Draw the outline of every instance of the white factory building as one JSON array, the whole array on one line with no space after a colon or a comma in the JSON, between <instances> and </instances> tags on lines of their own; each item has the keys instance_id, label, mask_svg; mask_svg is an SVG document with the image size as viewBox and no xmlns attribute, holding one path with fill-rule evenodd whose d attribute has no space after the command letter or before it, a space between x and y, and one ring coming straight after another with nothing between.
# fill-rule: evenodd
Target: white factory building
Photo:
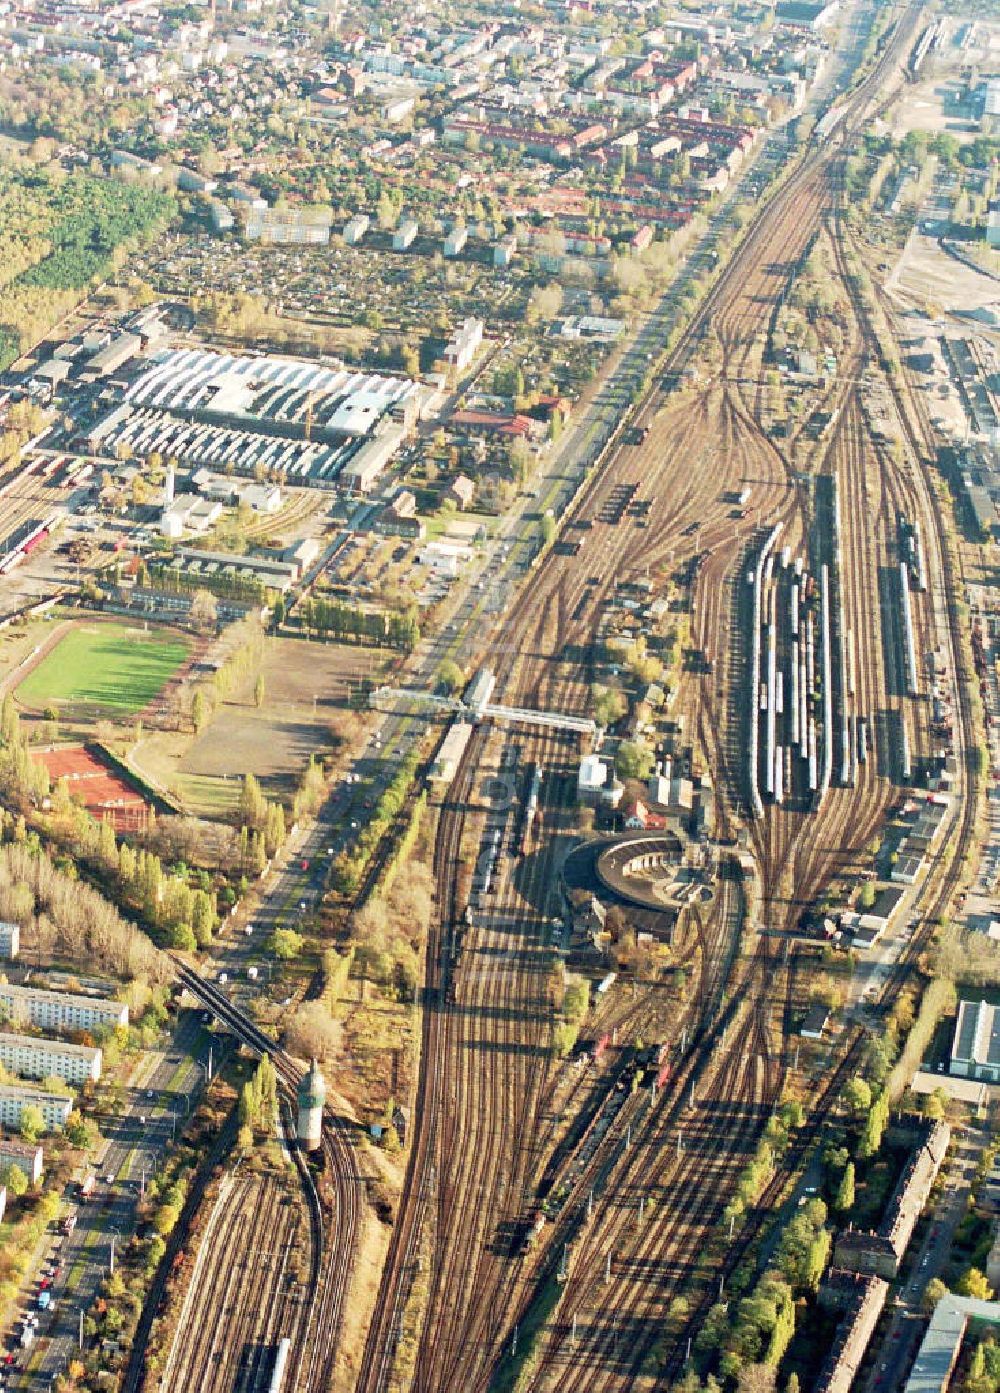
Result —
<instances>
[{"instance_id":1,"label":"white factory building","mask_svg":"<svg viewBox=\"0 0 1000 1393\"><path fill-rule=\"evenodd\" d=\"M181 537L185 531L204 533L218 521L223 511L223 504L194 494L183 493L176 496L162 512L160 522L160 531L162 536L175 540Z\"/></svg>"},{"instance_id":2,"label":"white factory building","mask_svg":"<svg viewBox=\"0 0 1000 1393\"><path fill-rule=\"evenodd\" d=\"M20 930L17 924L0 920L0 959L12 959L18 956L19 950L19 940Z\"/></svg>"},{"instance_id":3,"label":"white factory building","mask_svg":"<svg viewBox=\"0 0 1000 1393\"><path fill-rule=\"evenodd\" d=\"M0 1007L5 1008L10 1021L23 1022L40 1029L60 1029L71 1030L101 1028L107 1026L128 1026L129 1016L127 1004L110 998L79 995L0 982Z\"/></svg>"},{"instance_id":4,"label":"white factory building","mask_svg":"<svg viewBox=\"0 0 1000 1393\"><path fill-rule=\"evenodd\" d=\"M9 1167L16 1166L22 1171L32 1185L36 1185L41 1178L43 1170L43 1152L40 1146L27 1143L11 1137L0 1136L0 1177L4 1174Z\"/></svg>"},{"instance_id":5,"label":"white factory building","mask_svg":"<svg viewBox=\"0 0 1000 1393\"><path fill-rule=\"evenodd\" d=\"M0 1085L0 1125L16 1129L20 1126L22 1113L27 1106L36 1106L42 1114L46 1130L62 1130L74 1105L73 1097L45 1092L25 1086L15 1085Z\"/></svg>"},{"instance_id":6,"label":"white factory building","mask_svg":"<svg viewBox=\"0 0 1000 1393\"><path fill-rule=\"evenodd\" d=\"M26 1078L42 1079L52 1075L70 1084L80 1085L89 1081L98 1082L102 1071L102 1052L100 1048L66 1043L61 1041L0 1032L0 1065L10 1072Z\"/></svg>"}]
</instances>

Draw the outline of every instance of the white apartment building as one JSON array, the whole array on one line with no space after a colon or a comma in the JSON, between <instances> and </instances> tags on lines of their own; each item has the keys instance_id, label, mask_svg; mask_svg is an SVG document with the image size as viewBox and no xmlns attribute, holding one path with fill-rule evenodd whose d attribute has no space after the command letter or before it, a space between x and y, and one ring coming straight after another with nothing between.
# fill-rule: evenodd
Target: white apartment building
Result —
<instances>
[{"instance_id":1,"label":"white apartment building","mask_svg":"<svg viewBox=\"0 0 1000 1393\"><path fill-rule=\"evenodd\" d=\"M23 1021L37 1028L73 1030L99 1028L106 1026L128 1025L128 1008L126 1004L109 998L66 993L0 982L0 1008L4 1008L12 1021Z\"/></svg>"},{"instance_id":2,"label":"white apartment building","mask_svg":"<svg viewBox=\"0 0 1000 1393\"><path fill-rule=\"evenodd\" d=\"M15 1138L0 1136L0 1174L4 1173L9 1166L17 1166L25 1175L32 1185L36 1185L41 1178L43 1170L43 1152L41 1146L26 1143Z\"/></svg>"},{"instance_id":3,"label":"white apartment building","mask_svg":"<svg viewBox=\"0 0 1000 1393\"><path fill-rule=\"evenodd\" d=\"M19 950L19 940L20 930L17 924L4 921L0 921L0 959L12 959L18 956Z\"/></svg>"},{"instance_id":4,"label":"white apartment building","mask_svg":"<svg viewBox=\"0 0 1000 1393\"><path fill-rule=\"evenodd\" d=\"M464 370L472 361L483 340L484 324L482 320L470 317L466 319L453 335L446 347L444 355L446 361L458 371Z\"/></svg>"},{"instance_id":5,"label":"white apartment building","mask_svg":"<svg viewBox=\"0 0 1000 1393\"><path fill-rule=\"evenodd\" d=\"M35 1105L40 1110L47 1130L62 1130L74 1105L73 1097L43 1092L26 1086L12 1085L0 1085L0 1126L19 1128L24 1108Z\"/></svg>"},{"instance_id":6,"label":"white apartment building","mask_svg":"<svg viewBox=\"0 0 1000 1393\"><path fill-rule=\"evenodd\" d=\"M43 1039L0 1031L0 1065L11 1072L26 1078L42 1079L48 1076L55 1076L70 1084L81 1085L89 1081L96 1082L100 1079L102 1070L102 1052L100 1048L73 1044L51 1039Z\"/></svg>"}]
</instances>

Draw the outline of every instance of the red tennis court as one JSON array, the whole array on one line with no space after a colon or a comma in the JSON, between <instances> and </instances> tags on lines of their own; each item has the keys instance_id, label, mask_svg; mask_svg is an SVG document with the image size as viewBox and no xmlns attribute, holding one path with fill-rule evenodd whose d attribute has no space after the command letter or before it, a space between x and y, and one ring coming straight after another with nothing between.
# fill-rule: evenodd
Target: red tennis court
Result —
<instances>
[{"instance_id":1,"label":"red tennis court","mask_svg":"<svg viewBox=\"0 0 1000 1393\"><path fill-rule=\"evenodd\" d=\"M117 832L132 832L146 828L148 805L142 795L121 776L82 745L35 752L34 757L44 764L54 785L62 778L66 779L71 797L82 804L93 817L100 819L109 816Z\"/></svg>"}]
</instances>

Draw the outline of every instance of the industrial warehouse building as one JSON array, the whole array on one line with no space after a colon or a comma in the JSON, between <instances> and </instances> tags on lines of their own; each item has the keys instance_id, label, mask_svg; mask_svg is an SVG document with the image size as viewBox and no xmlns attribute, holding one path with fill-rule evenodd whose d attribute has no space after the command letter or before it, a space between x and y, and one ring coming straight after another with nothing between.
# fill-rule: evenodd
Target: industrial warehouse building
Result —
<instances>
[{"instance_id":1,"label":"industrial warehouse building","mask_svg":"<svg viewBox=\"0 0 1000 1393\"><path fill-rule=\"evenodd\" d=\"M34 1186L41 1179L43 1168L43 1152L40 1146L26 1143L15 1138L0 1136L0 1175L4 1174L9 1167L17 1166Z\"/></svg>"},{"instance_id":2,"label":"industrial warehouse building","mask_svg":"<svg viewBox=\"0 0 1000 1393\"><path fill-rule=\"evenodd\" d=\"M962 1000L959 1005L950 1061L950 1073L956 1076L989 1082L1000 1081L1000 1018L997 1007L986 1001Z\"/></svg>"},{"instance_id":3,"label":"industrial warehouse building","mask_svg":"<svg viewBox=\"0 0 1000 1393\"><path fill-rule=\"evenodd\" d=\"M236 473L251 476L261 473L293 483L332 487L368 442L378 437L380 451L385 451L389 427L394 450L413 427L428 396L427 389L408 379L321 365L293 358L235 356L206 350L164 349L153 354L125 390L124 399L90 429L86 438L89 450L106 454L126 446L139 456L154 450L187 464L218 472L230 464Z\"/></svg>"},{"instance_id":4,"label":"industrial warehouse building","mask_svg":"<svg viewBox=\"0 0 1000 1393\"><path fill-rule=\"evenodd\" d=\"M945 1393L951 1383L954 1370L971 1324L994 1326L1000 1325L1000 1303L961 1297L948 1292L937 1304L906 1383L905 1393Z\"/></svg>"},{"instance_id":5,"label":"industrial warehouse building","mask_svg":"<svg viewBox=\"0 0 1000 1393\"><path fill-rule=\"evenodd\" d=\"M72 1044L53 1040L0 1032L0 1065L10 1072L26 1078L42 1079L52 1075L70 1084L80 1084L99 1081L102 1070L102 1052L100 1048Z\"/></svg>"},{"instance_id":6,"label":"industrial warehouse building","mask_svg":"<svg viewBox=\"0 0 1000 1393\"><path fill-rule=\"evenodd\" d=\"M74 1105L73 1097L45 1092L25 1086L13 1085L0 1085L0 1126L19 1128L24 1109L29 1106L36 1106L42 1115L46 1130L62 1130Z\"/></svg>"},{"instance_id":7,"label":"industrial warehouse building","mask_svg":"<svg viewBox=\"0 0 1000 1393\"><path fill-rule=\"evenodd\" d=\"M9 1019L16 1022L23 1022L41 1029L60 1029L71 1030L101 1028L106 1026L129 1025L128 1007L125 1003L104 997L78 995L0 982L0 1008L5 1009Z\"/></svg>"}]
</instances>

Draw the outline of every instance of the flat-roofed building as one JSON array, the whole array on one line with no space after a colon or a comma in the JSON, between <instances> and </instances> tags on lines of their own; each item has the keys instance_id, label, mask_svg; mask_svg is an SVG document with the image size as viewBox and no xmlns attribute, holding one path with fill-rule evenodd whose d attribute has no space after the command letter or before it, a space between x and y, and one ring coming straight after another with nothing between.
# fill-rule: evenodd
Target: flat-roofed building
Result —
<instances>
[{"instance_id":1,"label":"flat-roofed building","mask_svg":"<svg viewBox=\"0 0 1000 1393\"><path fill-rule=\"evenodd\" d=\"M9 1167L16 1165L34 1186L41 1180L43 1169L43 1152L40 1146L27 1143L12 1137L0 1136L0 1176L4 1175Z\"/></svg>"},{"instance_id":2,"label":"flat-roofed building","mask_svg":"<svg viewBox=\"0 0 1000 1393\"><path fill-rule=\"evenodd\" d=\"M444 355L446 361L459 372L470 364L483 340L484 324L481 320L471 317L465 319L447 344Z\"/></svg>"},{"instance_id":3,"label":"flat-roofed building","mask_svg":"<svg viewBox=\"0 0 1000 1393\"><path fill-rule=\"evenodd\" d=\"M0 920L0 958L9 960L18 957L20 942L20 927L15 923Z\"/></svg>"},{"instance_id":4,"label":"flat-roofed building","mask_svg":"<svg viewBox=\"0 0 1000 1393\"><path fill-rule=\"evenodd\" d=\"M47 1131L62 1130L75 1103L71 1096L45 1092L22 1085L0 1085L0 1126L18 1128L25 1108L32 1106L37 1107L42 1117Z\"/></svg>"},{"instance_id":5,"label":"flat-roofed building","mask_svg":"<svg viewBox=\"0 0 1000 1393\"><path fill-rule=\"evenodd\" d=\"M343 240L348 245L357 245L362 239L370 226L370 221L366 214L358 214L348 220L343 229Z\"/></svg>"},{"instance_id":6,"label":"flat-roofed building","mask_svg":"<svg viewBox=\"0 0 1000 1393\"><path fill-rule=\"evenodd\" d=\"M945 1393L949 1386L970 1322L1000 1326L1000 1303L957 1296L949 1292L937 1303L905 1386L905 1393Z\"/></svg>"},{"instance_id":7,"label":"flat-roofed building","mask_svg":"<svg viewBox=\"0 0 1000 1393\"><path fill-rule=\"evenodd\" d=\"M987 1001L962 1000L959 1005L950 1061L950 1072L957 1076L992 1082L1000 1081L1000 1017L995 1006Z\"/></svg>"},{"instance_id":8,"label":"flat-roofed building","mask_svg":"<svg viewBox=\"0 0 1000 1393\"><path fill-rule=\"evenodd\" d=\"M10 1020L23 1021L40 1029L88 1029L129 1024L128 1004L109 998L60 992L8 983L0 983L0 1007L5 1009Z\"/></svg>"},{"instance_id":9,"label":"flat-roofed building","mask_svg":"<svg viewBox=\"0 0 1000 1393\"><path fill-rule=\"evenodd\" d=\"M139 353L142 345L140 336L129 333L122 333L114 338L107 346L101 349L91 357L81 375L81 381L90 382L99 377L107 377Z\"/></svg>"},{"instance_id":10,"label":"flat-roofed building","mask_svg":"<svg viewBox=\"0 0 1000 1393\"><path fill-rule=\"evenodd\" d=\"M99 1081L102 1070L102 1052L100 1048L4 1032L0 1032L0 1065L10 1072L26 1078L43 1079L49 1076L57 1077L72 1085Z\"/></svg>"}]
</instances>

